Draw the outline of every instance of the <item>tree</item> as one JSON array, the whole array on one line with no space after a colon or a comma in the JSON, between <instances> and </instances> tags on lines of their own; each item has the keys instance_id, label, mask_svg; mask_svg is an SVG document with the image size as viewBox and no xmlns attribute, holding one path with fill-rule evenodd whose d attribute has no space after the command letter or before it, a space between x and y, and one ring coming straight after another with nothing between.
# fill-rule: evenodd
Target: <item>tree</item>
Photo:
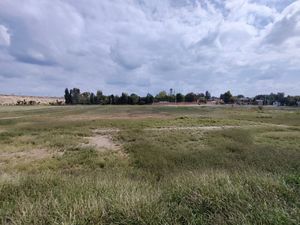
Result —
<instances>
[{"instance_id":1,"label":"tree","mask_svg":"<svg viewBox=\"0 0 300 225\"><path fill-rule=\"evenodd\" d=\"M99 89L96 93L96 104L103 104L104 98L103 92L100 90Z\"/></svg>"},{"instance_id":2,"label":"tree","mask_svg":"<svg viewBox=\"0 0 300 225\"><path fill-rule=\"evenodd\" d=\"M114 98L114 104L121 104L120 97L117 95L115 95Z\"/></svg>"},{"instance_id":3,"label":"tree","mask_svg":"<svg viewBox=\"0 0 300 225\"><path fill-rule=\"evenodd\" d=\"M115 104L115 99L114 95L110 95L108 98L109 105L110 104Z\"/></svg>"},{"instance_id":4,"label":"tree","mask_svg":"<svg viewBox=\"0 0 300 225\"><path fill-rule=\"evenodd\" d=\"M159 101L168 101L168 96L166 92L167 91L163 91L159 92L158 96L157 94L155 98Z\"/></svg>"},{"instance_id":5,"label":"tree","mask_svg":"<svg viewBox=\"0 0 300 225\"><path fill-rule=\"evenodd\" d=\"M185 97L185 101L188 102L193 102L197 101L197 97L195 93L191 92L192 93L188 93Z\"/></svg>"},{"instance_id":6,"label":"tree","mask_svg":"<svg viewBox=\"0 0 300 225\"><path fill-rule=\"evenodd\" d=\"M90 104L96 104L96 100L97 100L95 95L96 94L92 93L90 95Z\"/></svg>"},{"instance_id":7,"label":"tree","mask_svg":"<svg viewBox=\"0 0 300 225\"><path fill-rule=\"evenodd\" d=\"M130 104L135 105L139 103L139 101L140 97L137 95L133 93L134 94L131 94L128 98L128 104Z\"/></svg>"},{"instance_id":8,"label":"tree","mask_svg":"<svg viewBox=\"0 0 300 225\"><path fill-rule=\"evenodd\" d=\"M70 92L71 98L72 100L72 104L79 104L80 98L80 89L76 88L73 88Z\"/></svg>"},{"instance_id":9,"label":"tree","mask_svg":"<svg viewBox=\"0 0 300 225\"><path fill-rule=\"evenodd\" d=\"M80 98L79 103L82 104L91 104L90 100L90 96L91 96L90 92L85 92L81 94L80 93Z\"/></svg>"},{"instance_id":10,"label":"tree","mask_svg":"<svg viewBox=\"0 0 300 225\"><path fill-rule=\"evenodd\" d=\"M284 105L285 93L277 93L277 99L275 99L279 102L280 102L281 105Z\"/></svg>"},{"instance_id":11,"label":"tree","mask_svg":"<svg viewBox=\"0 0 300 225\"><path fill-rule=\"evenodd\" d=\"M145 99L145 103L148 104L153 104L154 101L154 97L150 94L148 93Z\"/></svg>"},{"instance_id":12,"label":"tree","mask_svg":"<svg viewBox=\"0 0 300 225\"><path fill-rule=\"evenodd\" d=\"M126 93L122 93L121 97L120 98L120 103L123 104L128 104L128 94Z\"/></svg>"},{"instance_id":13,"label":"tree","mask_svg":"<svg viewBox=\"0 0 300 225\"><path fill-rule=\"evenodd\" d=\"M209 91L206 91L205 94L205 98L206 100L210 100L211 99L211 95Z\"/></svg>"},{"instance_id":14,"label":"tree","mask_svg":"<svg viewBox=\"0 0 300 225\"><path fill-rule=\"evenodd\" d=\"M72 104L72 97L67 87L65 90L65 96L64 94L65 100L65 104Z\"/></svg>"},{"instance_id":15,"label":"tree","mask_svg":"<svg viewBox=\"0 0 300 225\"><path fill-rule=\"evenodd\" d=\"M219 97L224 101L225 104L233 103L233 97L230 91L228 91L226 92Z\"/></svg>"},{"instance_id":16,"label":"tree","mask_svg":"<svg viewBox=\"0 0 300 225\"><path fill-rule=\"evenodd\" d=\"M184 101L184 97L181 93L177 93L176 96L176 102L183 102Z\"/></svg>"}]
</instances>

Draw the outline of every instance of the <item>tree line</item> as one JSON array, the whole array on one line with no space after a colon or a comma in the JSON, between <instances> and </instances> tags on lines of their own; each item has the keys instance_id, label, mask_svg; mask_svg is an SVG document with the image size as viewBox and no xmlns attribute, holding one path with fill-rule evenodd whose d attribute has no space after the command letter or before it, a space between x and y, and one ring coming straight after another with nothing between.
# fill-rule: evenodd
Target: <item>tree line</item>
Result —
<instances>
[{"instance_id":1,"label":"tree line","mask_svg":"<svg viewBox=\"0 0 300 225\"><path fill-rule=\"evenodd\" d=\"M97 91L95 95L93 92L86 92L80 93L80 89L76 88L70 89L66 88L64 98L65 96L65 103L71 105L81 104L86 105L105 105L109 104L116 105L122 105L129 104L133 105L142 104L140 105L147 104L153 104L154 100L154 97L150 94L148 94L144 97L139 96L133 93L134 94L129 95L126 93L122 93L120 96L116 95L107 95L109 96L104 95L102 91Z\"/></svg>"},{"instance_id":2,"label":"tree line","mask_svg":"<svg viewBox=\"0 0 300 225\"><path fill-rule=\"evenodd\" d=\"M118 105L126 104L135 105L153 104L155 102L190 102L188 103L196 102L200 99L207 100L211 99L211 94L207 91L204 93L196 94L192 92L185 95L179 93L175 93L171 88L169 94L165 91L161 91L155 96L148 94L145 96L140 96L133 93L129 95L129 94L123 92L120 96L118 95L104 95L102 91L98 90L96 93L90 92L83 92L82 94L79 88L74 88L70 89L66 88L64 98L65 96L65 103L69 105L83 104L84 105L88 104L92 105L96 104L105 105L109 104Z\"/></svg>"},{"instance_id":3,"label":"tree line","mask_svg":"<svg viewBox=\"0 0 300 225\"><path fill-rule=\"evenodd\" d=\"M273 93L265 95L258 95L253 98L246 97L243 95L233 96L230 91L225 92L227 93L221 94L220 99L222 99L223 100L225 104L243 103L252 104L273 105L275 105L274 104L278 106L300 106L300 96L285 96L285 93L281 92L277 93L278 94Z\"/></svg>"},{"instance_id":4,"label":"tree line","mask_svg":"<svg viewBox=\"0 0 300 225\"><path fill-rule=\"evenodd\" d=\"M98 90L96 93L90 92L83 92L82 94L79 88L74 88L70 89L66 88L64 98L65 96L65 103L69 105L83 104L84 105L109 105L107 104L116 105L139 105L152 104L156 102L183 103L183 102L190 103L206 103L209 101L215 101L219 104L257 104L258 101L262 102L265 105L271 105L275 102L281 105L291 106L295 106L300 104L300 96L285 96L284 93L271 94L267 95L258 95L253 98L249 98L242 95L233 96L230 91L228 91L218 97L212 96L208 90L204 93L195 93L191 92L186 94L176 93L171 88L168 94L166 91L161 91L155 96L148 94L145 96L140 96L133 93L129 95L129 94L123 92L121 95L104 95L102 91Z\"/></svg>"}]
</instances>

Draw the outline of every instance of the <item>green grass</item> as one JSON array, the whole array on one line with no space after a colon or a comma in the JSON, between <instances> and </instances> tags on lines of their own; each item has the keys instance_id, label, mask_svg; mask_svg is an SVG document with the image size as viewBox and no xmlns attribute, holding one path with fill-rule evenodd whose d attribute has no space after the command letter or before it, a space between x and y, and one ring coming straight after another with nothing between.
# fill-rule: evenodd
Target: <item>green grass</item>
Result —
<instances>
[{"instance_id":1,"label":"green grass","mask_svg":"<svg viewBox=\"0 0 300 225\"><path fill-rule=\"evenodd\" d=\"M64 107L0 107L0 224L174 224L300 224L300 110L295 108L267 108L260 110L255 107L181 107L149 106L68 106ZM118 128L121 132L111 132L112 138L117 142L122 143L123 153L108 151L99 151L94 147L82 145L88 137L95 135L94 130L103 128ZM42 149L53 154L41 158L30 155L34 150ZM232 126L232 128L209 130L200 127L211 127ZM173 129L183 127L189 129ZM13 155L22 152L19 156Z\"/></svg>"}]
</instances>

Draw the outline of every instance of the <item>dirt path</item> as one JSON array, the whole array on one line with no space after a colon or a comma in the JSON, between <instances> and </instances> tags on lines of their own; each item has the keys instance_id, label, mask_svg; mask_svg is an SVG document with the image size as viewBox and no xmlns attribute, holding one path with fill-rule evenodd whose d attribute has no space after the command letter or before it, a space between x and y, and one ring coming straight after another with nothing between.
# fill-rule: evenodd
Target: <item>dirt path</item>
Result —
<instances>
[{"instance_id":1,"label":"dirt path","mask_svg":"<svg viewBox=\"0 0 300 225\"><path fill-rule=\"evenodd\" d=\"M291 126L284 125L268 124L259 124L255 125L240 125L232 126L228 125L220 126L199 126L181 127L169 127L151 128L147 128L143 130L150 131L169 131L176 130L180 131L183 130L191 130L208 131L221 130L239 128L262 128L269 127L286 128L290 128Z\"/></svg>"},{"instance_id":2,"label":"dirt path","mask_svg":"<svg viewBox=\"0 0 300 225\"><path fill-rule=\"evenodd\" d=\"M13 117L6 117L0 118L0 120L5 120L18 119L26 117L27 116L17 116Z\"/></svg>"},{"instance_id":3,"label":"dirt path","mask_svg":"<svg viewBox=\"0 0 300 225\"><path fill-rule=\"evenodd\" d=\"M170 127L152 128L147 128L143 130L150 131L163 131L182 130L199 130L206 131L219 130L228 129L237 128L241 128L241 126L202 126L198 127Z\"/></svg>"}]
</instances>

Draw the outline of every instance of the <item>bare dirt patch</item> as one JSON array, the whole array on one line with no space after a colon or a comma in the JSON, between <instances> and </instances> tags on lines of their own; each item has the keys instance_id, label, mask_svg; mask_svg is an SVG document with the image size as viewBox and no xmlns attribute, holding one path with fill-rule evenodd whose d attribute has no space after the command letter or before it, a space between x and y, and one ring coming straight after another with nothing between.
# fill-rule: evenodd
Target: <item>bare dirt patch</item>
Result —
<instances>
[{"instance_id":1,"label":"bare dirt patch","mask_svg":"<svg viewBox=\"0 0 300 225\"><path fill-rule=\"evenodd\" d=\"M87 137L86 139L88 142L87 144L83 144L84 147L88 146L95 147L97 151L101 152L105 152L109 151L113 152L117 152L122 150L121 145L113 140L113 137L107 132L105 132L105 134L103 130L101 130L102 133L99 133L99 130L96 130L97 134L97 135L91 137ZM109 130L110 132L112 131L110 130Z\"/></svg>"}]
</instances>

